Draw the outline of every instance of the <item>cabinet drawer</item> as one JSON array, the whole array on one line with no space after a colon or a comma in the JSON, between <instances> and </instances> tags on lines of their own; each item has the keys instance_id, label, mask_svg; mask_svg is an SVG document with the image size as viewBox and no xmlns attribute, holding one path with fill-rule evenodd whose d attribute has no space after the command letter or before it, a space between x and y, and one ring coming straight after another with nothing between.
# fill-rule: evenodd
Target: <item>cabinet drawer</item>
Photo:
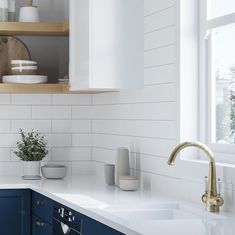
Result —
<instances>
[{"instance_id":1,"label":"cabinet drawer","mask_svg":"<svg viewBox=\"0 0 235 235\"><path fill-rule=\"evenodd\" d=\"M53 229L51 224L48 223L42 219L34 215L32 215L32 235L52 235L53 233L52 234Z\"/></svg>"},{"instance_id":2,"label":"cabinet drawer","mask_svg":"<svg viewBox=\"0 0 235 235\"><path fill-rule=\"evenodd\" d=\"M53 208L53 200L50 199L38 193L34 192L32 192L32 213L43 219L47 222L51 224L52 224Z\"/></svg>"}]
</instances>

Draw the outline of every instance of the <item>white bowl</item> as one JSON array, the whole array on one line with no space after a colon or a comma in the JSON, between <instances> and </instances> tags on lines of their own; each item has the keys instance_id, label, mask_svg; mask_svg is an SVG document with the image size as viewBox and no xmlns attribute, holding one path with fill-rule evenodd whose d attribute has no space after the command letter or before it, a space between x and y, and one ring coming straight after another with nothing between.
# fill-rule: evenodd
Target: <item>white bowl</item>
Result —
<instances>
[{"instance_id":1,"label":"white bowl","mask_svg":"<svg viewBox=\"0 0 235 235\"><path fill-rule=\"evenodd\" d=\"M26 60L11 60L11 65L22 65L20 66L25 65L37 65L37 62L36 61Z\"/></svg>"},{"instance_id":2,"label":"white bowl","mask_svg":"<svg viewBox=\"0 0 235 235\"><path fill-rule=\"evenodd\" d=\"M132 176L121 176L119 180L119 187L121 190L128 191L134 191L138 189L139 187L140 182L139 181L137 178L138 177Z\"/></svg>"},{"instance_id":3,"label":"white bowl","mask_svg":"<svg viewBox=\"0 0 235 235\"><path fill-rule=\"evenodd\" d=\"M65 177L66 177L67 173L67 167L63 165L44 165L46 166L42 166L41 169L43 177L47 178L48 179L61 179Z\"/></svg>"}]
</instances>

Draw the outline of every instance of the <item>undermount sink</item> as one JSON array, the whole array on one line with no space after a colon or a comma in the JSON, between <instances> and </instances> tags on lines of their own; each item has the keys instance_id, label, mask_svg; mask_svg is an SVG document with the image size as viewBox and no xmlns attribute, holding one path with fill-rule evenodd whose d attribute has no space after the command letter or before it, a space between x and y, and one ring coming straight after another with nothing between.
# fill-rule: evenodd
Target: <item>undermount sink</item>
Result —
<instances>
[{"instance_id":1,"label":"undermount sink","mask_svg":"<svg viewBox=\"0 0 235 235\"><path fill-rule=\"evenodd\" d=\"M174 209L162 209L158 210L145 210L125 211L120 211L112 213L123 218L131 218L131 220L168 220L187 219L192 219L197 218L199 217L190 213L184 212L180 210Z\"/></svg>"},{"instance_id":2,"label":"undermount sink","mask_svg":"<svg viewBox=\"0 0 235 235\"><path fill-rule=\"evenodd\" d=\"M199 217L189 212L184 211L180 209L178 204L172 203L168 203L170 204L164 204L154 205L148 208L130 208L126 209L118 208L113 208L111 207L106 209L114 215L121 218L125 219L138 221L139 220L170 220L191 219L196 219Z\"/></svg>"}]
</instances>

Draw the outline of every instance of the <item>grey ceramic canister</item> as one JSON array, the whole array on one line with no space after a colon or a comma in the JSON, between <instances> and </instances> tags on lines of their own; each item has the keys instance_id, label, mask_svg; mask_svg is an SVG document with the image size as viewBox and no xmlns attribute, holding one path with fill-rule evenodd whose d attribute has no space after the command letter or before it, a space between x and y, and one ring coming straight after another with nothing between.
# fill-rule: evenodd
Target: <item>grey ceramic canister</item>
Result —
<instances>
[{"instance_id":1,"label":"grey ceramic canister","mask_svg":"<svg viewBox=\"0 0 235 235\"><path fill-rule=\"evenodd\" d=\"M129 151L128 149L123 147L119 147L117 150L116 157L115 176L115 185L119 186L119 180L120 176L129 176L130 174L130 168L129 155Z\"/></svg>"},{"instance_id":2,"label":"grey ceramic canister","mask_svg":"<svg viewBox=\"0 0 235 235\"><path fill-rule=\"evenodd\" d=\"M115 183L115 165L113 164L105 164L104 167L104 173L105 181L107 185L114 185Z\"/></svg>"}]
</instances>

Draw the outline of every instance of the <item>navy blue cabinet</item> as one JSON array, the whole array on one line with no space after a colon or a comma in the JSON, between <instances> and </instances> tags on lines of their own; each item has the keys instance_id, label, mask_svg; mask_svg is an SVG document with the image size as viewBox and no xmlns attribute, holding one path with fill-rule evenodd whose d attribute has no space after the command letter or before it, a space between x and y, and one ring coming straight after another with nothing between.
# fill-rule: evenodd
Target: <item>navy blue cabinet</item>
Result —
<instances>
[{"instance_id":1,"label":"navy blue cabinet","mask_svg":"<svg viewBox=\"0 0 235 235\"><path fill-rule=\"evenodd\" d=\"M30 190L16 189L18 190L0 190L0 226L1 234L10 235L30 235L30 229L31 231L30 225L30 221L31 213L30 206L31 194Z\"/></svg>"},{"instance_id":2,"label":"navy blue cabinet","mask_svg":"<svg viewBox=\"0 0 235 235\"><path fill-rule=\"evenodd\" d=\"M83 227L82 234L85 235L98 235L96 234L105 235L125 235L118 231L111 228L106 225L103 224L90 218L86 216L84 216L83 221Z\"/></svg>"},{"instance_id":3,"label":"navy blue cabinet","mask_svg":"<svg viewBox=\"0 0 235 235\"><path fill-rule=\"evenodd\" d=\"M38 217L33 214L32 215L32 235L52 235L52 225L45 221L45 220Z\"/></svg>"},{"instance_id":4,"label":"navy blue cabinet","mask_svg":"<svg viewBox=\"0 0 235 235\"><path fill-rule=\"evenodd\" d=\"M53 209L54 201L40 194L33 191L32 194L32 235L52 235L53 233L52 220L53 213Z\"/></svg>"}]
</instances>

